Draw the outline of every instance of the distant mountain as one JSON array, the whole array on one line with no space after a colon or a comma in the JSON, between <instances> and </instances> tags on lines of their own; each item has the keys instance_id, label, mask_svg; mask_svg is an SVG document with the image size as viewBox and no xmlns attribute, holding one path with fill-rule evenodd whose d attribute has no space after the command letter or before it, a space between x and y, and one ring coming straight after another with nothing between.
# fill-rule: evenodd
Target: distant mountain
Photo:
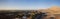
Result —
<instances>
[{"instance_id":1,"label":"distant mountain","mask_svg":"<svg viewBox=\"0 0 60 19\"><path fill-rule=\"evenodd\" d=\"M60 7L58 6L53 6L47 9L40 9L37 11L47 12L51 14L60 14Z\"/></svg>"},{"instance_id":2,"label":"distant mountain","mask_svg":"<svg viewBox=\"0 0 60 19\"><path fill-rule=\"evenodd\" d=\"M47 11L53 14L60 14L60 7L58 6L52 6L50 9L49 7Z\"/></svg>"},{"instance_id":3,"label":"distant mountain","mask_svg":"<svg viewBox=\"0 0 60 19\"><path fill-rule=\"evenodd\" d=\"M49 8L50 10L59 11L60 9L60 7L56 6L51 6L53 7Z\"/></svg>"}]
</instances>

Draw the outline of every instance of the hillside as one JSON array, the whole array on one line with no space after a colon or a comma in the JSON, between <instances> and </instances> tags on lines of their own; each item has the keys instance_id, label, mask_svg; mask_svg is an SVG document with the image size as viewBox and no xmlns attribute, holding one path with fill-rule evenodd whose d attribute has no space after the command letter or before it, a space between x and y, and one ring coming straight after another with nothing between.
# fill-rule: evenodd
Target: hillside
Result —
<instances>
[{"instance_id":1,"label":"hillside","mask_svg":"<svg viewBox=\"0 0 60 19\"><path fill-rule=\"evenodd\" d=\"M47 12L51 14L60 14L60 7L58 6L53 6L47 9L41 10L38 11Z\"/></svg>"},{"instance_id":2,"label":"hillside","mask_svg":"<svg viewBox=\"0 0 60 19\"><path fill-rule=\"evenodd\" d=\"M48 11L53 14L60 14L60 7L56 6L52 6L52 7L47 9L47 11Z\"/></svg>"}]
</instances>

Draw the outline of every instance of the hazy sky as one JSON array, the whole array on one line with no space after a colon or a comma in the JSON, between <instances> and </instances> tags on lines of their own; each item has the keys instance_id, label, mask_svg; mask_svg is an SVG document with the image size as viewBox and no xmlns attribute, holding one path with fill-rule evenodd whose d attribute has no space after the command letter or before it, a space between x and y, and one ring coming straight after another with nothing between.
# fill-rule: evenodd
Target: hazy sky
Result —
<instances>
[{"instance_id":1,"label":"hazy sky","mask_svg":"<svg viewBox=\"0 0 60 19\"><path fill-rule=\"evenodd\" d=\"M43 9L48 8L54 5L60 6L60 0L0 0L0 9L36 9L45 8Z\"/></svg>"}]
</instances>

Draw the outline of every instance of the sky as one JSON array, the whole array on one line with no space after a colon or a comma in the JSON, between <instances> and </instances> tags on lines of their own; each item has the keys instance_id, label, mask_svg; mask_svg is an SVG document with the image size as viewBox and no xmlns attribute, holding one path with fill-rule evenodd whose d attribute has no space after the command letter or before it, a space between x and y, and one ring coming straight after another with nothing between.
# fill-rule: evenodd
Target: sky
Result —
<instances>
[{"instance_id":1,"label":"sky","mask_svg":"<svg viewBox=\"0 0 60 19\"><path fill-rule=\"evenodd\" d=\"M60 6L60 0L0 0L0 9L18 9L22 10L29 9L27 10L34 9L32 10L40 9L44 9L48 8L52 6Z\"/></svg>"}]
</instances>

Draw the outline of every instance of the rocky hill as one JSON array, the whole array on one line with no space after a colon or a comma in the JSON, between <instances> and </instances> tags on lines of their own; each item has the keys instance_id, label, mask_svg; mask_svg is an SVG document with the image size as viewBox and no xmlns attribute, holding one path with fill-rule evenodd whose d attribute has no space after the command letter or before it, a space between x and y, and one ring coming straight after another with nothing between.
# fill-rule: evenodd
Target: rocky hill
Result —
<instances>
[{"instance_id":1,"label":"rocky hill","mask_svg":"<svg viewBox=\"0 0 60 19\"><path fill-rule=\"evenodd\" d=\"M47 9L41 9L38 11L47 12L53 14L60 14L60 7L58 6L53 6Z\"/></svg>"}]
</instances>

